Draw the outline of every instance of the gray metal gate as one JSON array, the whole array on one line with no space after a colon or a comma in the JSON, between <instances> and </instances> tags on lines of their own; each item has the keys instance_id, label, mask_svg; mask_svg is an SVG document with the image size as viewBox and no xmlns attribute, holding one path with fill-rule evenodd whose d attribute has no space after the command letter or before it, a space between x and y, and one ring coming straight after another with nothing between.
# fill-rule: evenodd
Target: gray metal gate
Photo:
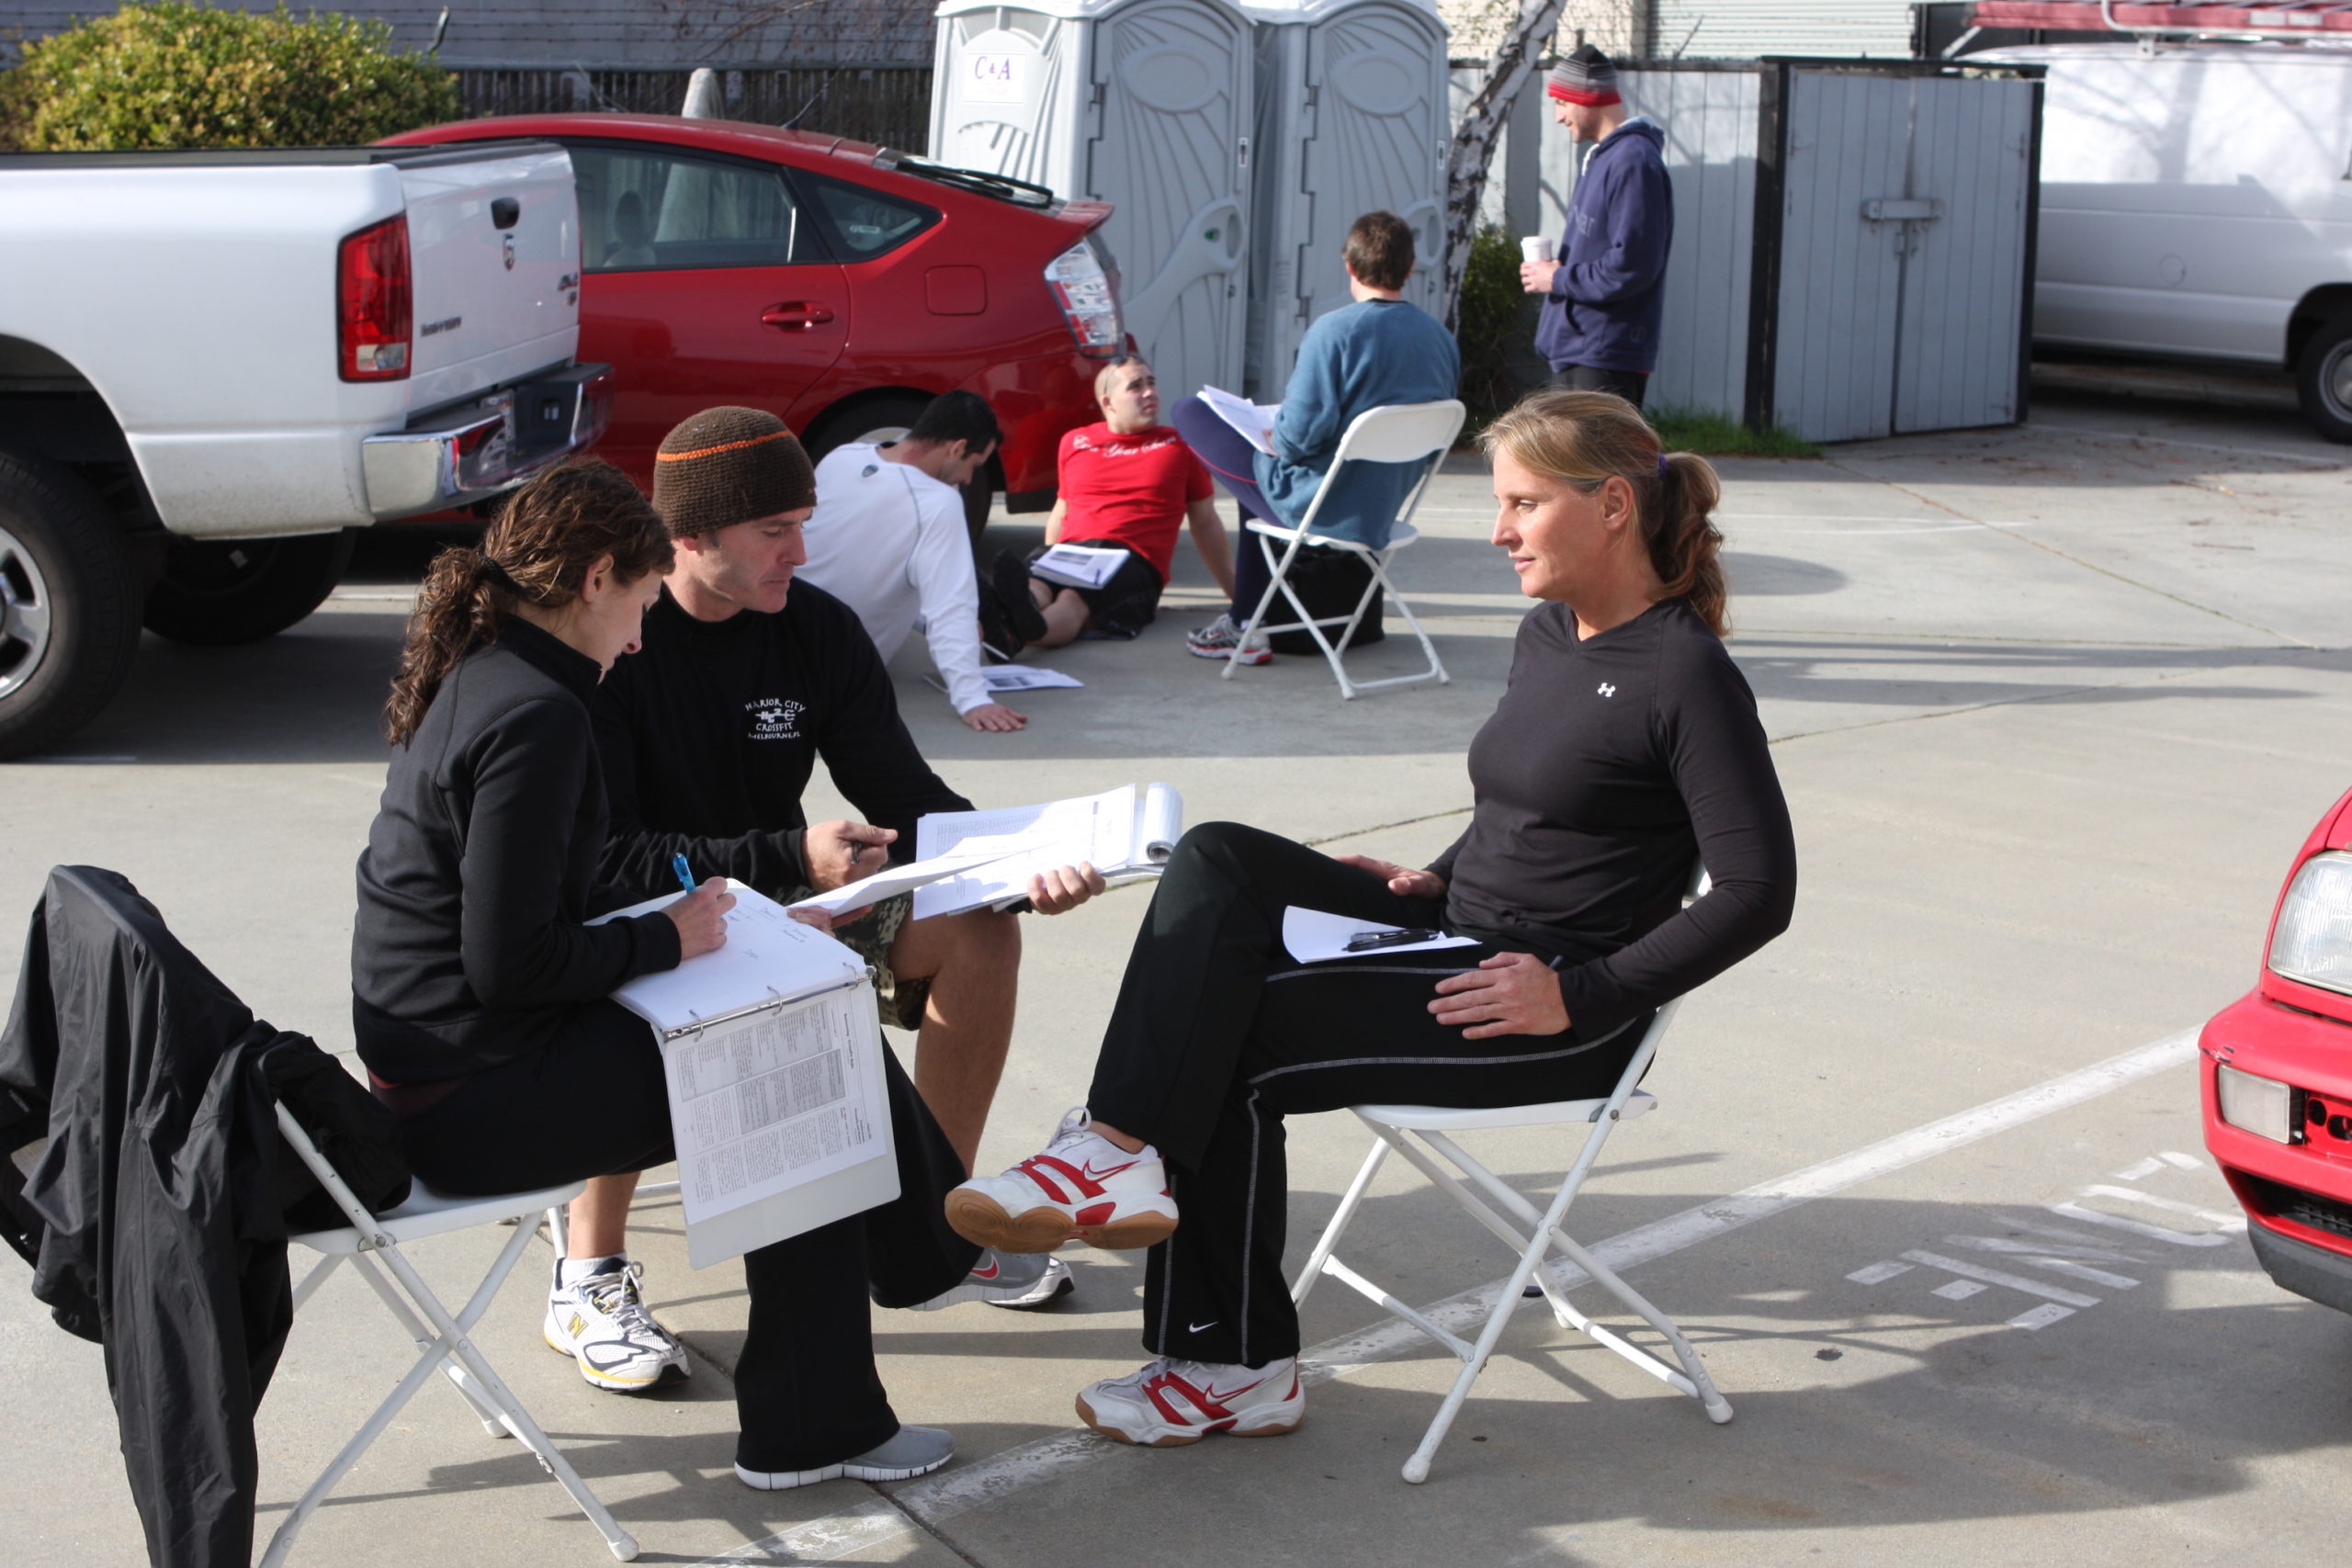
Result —
<instances>
[{"instance_id":1,"label":"gray metal gate","mask_svg":"<svg viewBox=\"0 0 2352 1568\"><path fill-rule=\"evenodd\" d=\"M2022 415L2040 83L2030 81L1894 74L1773 62L1764 82L1753 299L1770 302L1751 318L1745 413L1752 425L1784 424L1811 439L1829 441L2016 422Z\"/></svg>"}]
</instances>

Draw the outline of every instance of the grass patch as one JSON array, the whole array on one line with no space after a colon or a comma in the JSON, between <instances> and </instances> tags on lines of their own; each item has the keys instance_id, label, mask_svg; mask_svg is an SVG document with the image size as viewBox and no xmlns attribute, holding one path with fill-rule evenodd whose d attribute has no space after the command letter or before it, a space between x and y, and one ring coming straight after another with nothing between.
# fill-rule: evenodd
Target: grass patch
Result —
<instances>
[{"instance_id":1,"label":"grass patch","mask_svg":"<svg viewBox=\"0 0 2352 1568\"><path fill-rule=\"evenodd\" d=\"M1821 448L1778 426L1758 432L1715 412L1671 407L1644 411L1667 449L1687 451L1708 457L1748 457L1787 458L1818 458Z\"/></svg>"}]
</instances>

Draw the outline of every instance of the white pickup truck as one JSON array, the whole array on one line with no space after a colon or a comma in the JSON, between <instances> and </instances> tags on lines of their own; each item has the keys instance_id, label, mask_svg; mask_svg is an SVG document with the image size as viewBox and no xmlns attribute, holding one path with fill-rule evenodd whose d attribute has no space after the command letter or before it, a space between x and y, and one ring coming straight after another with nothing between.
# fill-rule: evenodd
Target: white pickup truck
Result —
<instances>
[{"instance_id":1,"label":"white pickup truck","mask_svg":"<svg viewBox=\"0 0 2352 1568\"><path fill-rule=\"evenodd\" d=\"M0 154L0 759L50 746L98 713L125 680L141 626L186 642L237 643L276 634L318 607L348 561L354 528L484 501L597 439L610 413L608 368L577 364L580 226L569 154L550 142L514 141L447 147L153 153Z\"/></svg>"}]
</instances>

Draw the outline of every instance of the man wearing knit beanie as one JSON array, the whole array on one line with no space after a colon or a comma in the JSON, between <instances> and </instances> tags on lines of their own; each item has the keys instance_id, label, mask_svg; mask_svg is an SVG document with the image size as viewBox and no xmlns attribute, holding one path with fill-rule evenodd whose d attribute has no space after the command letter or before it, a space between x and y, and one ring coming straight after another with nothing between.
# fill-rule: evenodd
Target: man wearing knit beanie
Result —
<instances>
[{"instance_id":1,"label":"man wearing knit beanie","mask_svg":"<svg viewBox=\"0 0 2352 1568\"><path fill-rule=\"evenodd\" d=\"M596 694L596 739L612 818L601 875L625 902L674 889L673 857L684 854L695 876L729 875L784 903L876 873L926 813L971 809L923 761L899 716L888 670L853 610L795 574L808 558L800 534L816 502L812 466L796 437L775 415L746 408L712 408L673 429L656 454L653 501L675 535L678 558L643 626L641 649L620 660ZM739 1479L767 1491L835 1478L901 1480L944 1465L954 1448L946 1431L898 1425L873 1364L869 1305L934 1307L974 1299L1019 1308L1044 1306L1071 1288L1068 1269L1050 1258L974 1253L944 1225L943 1194L968 1170L1011 1039L1021 940L1017 915L987 911L914 921L903 894L845 918L833 932L875 967L883 1021L918 1032L912 1094L892 1096L902 1194L890 1204L747 1254L752 1323L737 1370ZM1033 878L1029 899L1042 914L1073 908L1104 886L1090 866ZM865 821L806 822L799 800L819 760ZM600 1178L576 1204L625 1215L634 1178Z\"/></svg>"},{"instance_id":2,"label":"man wearing knit beanie","mask_svg":"<svg viewBox=\"0 0 2352 1568\"><path fill-rule=\"evenodd\" d=\"M1577 141L1590 145L1570 196L1567 220L1555 261L1524 261L1521 276L1525 291L1544 296L1535 346L1552 367L1554 387L1611 391L1640 406L1657 357L1666 269L1674 229L1671 185L1664 164L1662 130L1645 116L1628 116L1620 96L1616 67L1605 53L1587 43L1558 62L1545 78L1555 121Z\"/></svg>"}]
</instances>

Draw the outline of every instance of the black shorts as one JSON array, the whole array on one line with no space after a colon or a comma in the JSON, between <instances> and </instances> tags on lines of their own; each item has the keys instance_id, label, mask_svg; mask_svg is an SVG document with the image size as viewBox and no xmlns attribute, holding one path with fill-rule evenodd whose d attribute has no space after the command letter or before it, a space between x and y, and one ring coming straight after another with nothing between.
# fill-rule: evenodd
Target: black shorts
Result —
<instances>
[{"instance_id":1,"label":"black shorts","mask_svg":"<svg viewBox=\"0 0 2352 1568\"><path fill-rule=\"evenodd\" d=\"M1096 548L1126 550L1126 559L1100 589L1069 589L1079 594L1090 611L1089 635L1121 640L1132 639L1156 619L1157 606L1165 583L1148 561L1128 545L1117 540L1066 539L1063 544ZM1058 591L1069 585L1049 583ZM1044 553L1042 547L1031 559Z\"/></svg>"}]
</instances>

